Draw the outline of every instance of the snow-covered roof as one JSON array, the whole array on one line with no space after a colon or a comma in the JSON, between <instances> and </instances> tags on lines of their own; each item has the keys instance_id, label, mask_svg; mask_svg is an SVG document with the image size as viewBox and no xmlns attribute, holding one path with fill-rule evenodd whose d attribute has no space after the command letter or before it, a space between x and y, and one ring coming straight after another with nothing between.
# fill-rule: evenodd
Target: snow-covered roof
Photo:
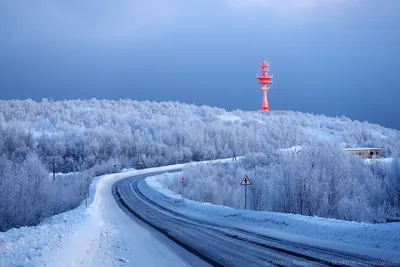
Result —
<instances>
[{"instance_id":1,"label":"snow-covered roof","mask_svg":"<svg viewBox=\"0 0 400 267\"><path fill-rule=\"evenodd\" d=\"M393 162L394 159L395 161L395 158L391 157L387 157L389 158L377 158L365 159L365 163L369 164L377 162L389 164Z\"/></svg>"},{"instance_id":2,"label":"snow-covered roof","mask_svg":"<svg viewBox=\"0 0 400 267\"><path fill-rule=\"evenodd\" d=\"M220 115L216 117L224 121L234 122L235 121L241 121L243 120L239 117L235 115L223 114L225 115Z\"/></svg>"},{"instance_id":3,"label":"snow-covered roof","mask_svg":"<svg viewBox=\"0 0 400 267\"><path fill-rule=\"evenodd\" d=\"M345 151L363 151L376 150L380 150L380 148L374 148L370 147L372 148L364 147L356 147L354 148L344 148Z\"/></svg>"},{"instance_id":4,"label":"snow-covered roof","mask_svg":"<svg viewBox=\"0 0 400 267\"><path fill-rule=\"evenodd\" d=\"M299 153L302 148L302 146L298 145L296 146L294 146L290 148L279 149L279 151L285 151L295 153Z\"/></svg>"}]
</instances>

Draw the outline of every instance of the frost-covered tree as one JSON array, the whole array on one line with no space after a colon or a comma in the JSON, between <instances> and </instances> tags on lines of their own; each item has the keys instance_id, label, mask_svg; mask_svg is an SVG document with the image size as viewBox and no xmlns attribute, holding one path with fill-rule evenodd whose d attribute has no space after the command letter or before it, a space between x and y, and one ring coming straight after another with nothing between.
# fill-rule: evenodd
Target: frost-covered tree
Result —
<instances>
[{"instance_id":1,"label":"frost-covered tree","mask_svg":"<svg viewBox=\"0 0 400 267\"><path fill-rule=\"evenodd\" d=\"M78 174L68 179L58 179L54 181L48 170L38 156L35 147L32 136L22 130L15 128L0 128L0 148L2 153L0 157L0 231L6 230L12 227L17 227L36 224L45 218L56 213L64 211L74 207L82 201L84 193L74 190L83 184L86 190L89 182L84 173ZM63 183L68 180L68 184Z\"/></svg>"}]
</instances>

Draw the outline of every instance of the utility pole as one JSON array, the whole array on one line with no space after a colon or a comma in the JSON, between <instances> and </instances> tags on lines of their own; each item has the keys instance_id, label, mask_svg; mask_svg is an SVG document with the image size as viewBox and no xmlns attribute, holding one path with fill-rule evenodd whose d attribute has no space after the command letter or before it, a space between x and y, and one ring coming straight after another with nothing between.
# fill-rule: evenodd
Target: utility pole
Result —
<instances>
[{"instance_id":1,"label":"utility pole","mask_svg":"<svg viewBox=\"0 0 400 267\"><path fill-rule=\"evenodd\" d=\"M147 167L142 157L139 153L138 146L137 148L137 168L140 169L147 168Z\"/></svg>"},{"instance_id":2,"label":"utility pole","mask_svg":"<svg viewBox=\"0 0 400 267\"><path fill-rule=\"evenodd\" d=\"M52 168L53 166L53 180L55 180L55 161L53 156Z\"/></svg>"},{"instance_id":3,"label":"utility pole","mask_svg":"<svg viewBox=\"0 0 400 267\"><path fill-rule=\"evenodd\" d=\"M148 168L147 167L141 155L140 156L141 162L144 167L144 168Z\"/></svg>"},{"instance_id":4,"label":"utility pole","mask_svg":"<svg viewBox=\"0 0 400 267\"><path fill-rule=\"evenodd\" d=\"M139 167L139 150L137 145L136 149L137 161L137 167Z\"/></svg>"}]
</instances>

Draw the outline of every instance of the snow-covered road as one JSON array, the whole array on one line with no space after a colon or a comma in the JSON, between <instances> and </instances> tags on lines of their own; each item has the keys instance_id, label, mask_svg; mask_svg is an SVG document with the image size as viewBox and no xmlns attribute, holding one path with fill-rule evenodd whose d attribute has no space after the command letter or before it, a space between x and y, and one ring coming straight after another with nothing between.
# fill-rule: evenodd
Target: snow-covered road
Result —
<instances>
[{"instance_id":1,"label":"snow-covered road","mask_svg":"<svg viewBox=\"0 0 400 267\"><path fill-rule=\"evenodd\" d=\"M133 218L136 222L140 221L144 224L150 225L154 232L162 233L164 237L184 248L184 251L179 254L187 258L191 254L215 266L259 266L274 265L311 266L325 265L329 266L358 265L363 265L368 262L370 263L379 262L379 260L363 255L289 241L250 232L246 230L198 220L175 212L154 202L141 192L139 183L144 183L144 178L148 175L140 175L117 181L113 187L113 195L123 210ZM168 257L162 266L169 266ZM191 262L193 266L199 266L199 261L195 265ZM180 263L175 257L173 261ZM176 263L170 266L177 266Z\"/></svg>"},{"instance_id":2,"label":"snow-covered road","mask_svg":"<svg viewBox=\"0 0 400 267\"><path fill-rule=\"evenodd\" d=\"M153 229L146 224L144 224L123 211L118 205L111 193L113 183L121 178L117 174L115 177L104 182L98 189L97 195L101 196L96 204L100 209L101 219L104 223L100 235L99 248L90 265L99 267L108 266L191 266L190 263L194 263L198 266L209 266L202 261L188 253L178 245ZM139 178L147 177L147 175L133 176Z\"/></svg>"},{"instance_id":3,"label":"snow-covered road","mask_svg":"<svg viewBox=\"0 0 400 267\"><path fill-rule=\"evenodd\" d=\"M175 165L142 170L129 170L121 173L109 174L95 178L90 187L90 194L87 208L84 202L77 208L47 219L37 226L12 229L4 233L0 233L0 267L21 266L35 267L50 266L90 266L94 267L117 266L218 266L317 265L353 265L400 266L399 246L400 242L400 223L376 225L289 214L236 210L232 208L187 200L163 187L160 181L164 179L179 179L180 175L172 172L180 171L186 164Z\"/></svg>"}]
</instances>

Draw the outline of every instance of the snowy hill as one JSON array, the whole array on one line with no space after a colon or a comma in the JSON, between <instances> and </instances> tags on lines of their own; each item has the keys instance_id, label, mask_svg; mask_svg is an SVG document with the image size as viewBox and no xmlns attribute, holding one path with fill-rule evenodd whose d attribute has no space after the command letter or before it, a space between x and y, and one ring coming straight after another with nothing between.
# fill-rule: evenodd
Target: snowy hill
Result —
<instances>
[{"instance_id":1,"label":"snowy hill","mask_svg":"<svg viewBox=\"0 0 400 267\"><path fill-rule=\"evenodd\" d=\"M250 153L266 153L299 145L311 145L323 142L338 146L345 142L348 146L380 147L384 157L396 157L400 151L400 132L364 122L354 121L344 117L336 118L290 111L274 111L268 114L252 111L235 111L229 112L223 109L172 102L157 102L124 100L117 101L92 99L88 100L53 101L44 99L41 103L29 100L0 101L0 168L2 182L0 186L0 195L4 196L1 202L0 211L4 218L0 230L13 226L32 225L44 218L76 206L85 196L90 177L112 172L136 166L138 151L148 167L162 166L186 162L227 158L233 155L244 155ZM57 179L63 183L54 183L47 173L54 172L68 173L79 172L74 179ZM23 207L13 200L21 194L26 197L20 199L26 211L19 212Z\"/></svg>"},{"instance_id":2,"label":"snowy hill","mask_svg":"<svg viewBox=\"0 0 400 267\"><path fill-rule=\"evenodd\" d=\"M0 125L7 128L12 127L31 133L42 149L51 154L62 154L71 161L76 161L76 157L94 153L94 157L84 157L84 166L89 167L111 158L118 158L124 166L127 157L130 158L135 155L137 146L148 158L149 165L154 166L183 162L193 159L198 160L230 157L233 149L238 154L263 151L272 148L287 148L317 140L347 144L351 146L380 147L384 156L392 156L400 152L400 132L364 122L354 121L344 117L336 118L290 111L273 111L269 114L240 111L228 112L222 109L205 106L201 107L174 102L164 102L158 103L146 101L142 102L127 100L114 101L93 99L91 100L49 101L35 102L31 100L0 101ZM63 172L75 171L77 166L56 156L57 162ZM48 156L40 152L42 159ZM162 155L163 159L157 156Z\"/></svg>"},{"instance_id":3,"label":"snowy hill","mask_svg":"<svg viewBox=\"0 0 400 267\"><path fill-rule=\"evenodd\" d=\"M343 143L349 146L379 147L384 157L396 158L400 153L400 132L364 122L354 121L344 117L336 118L290 111L274 111L269 114L238 110L230 112L223 109L172 102L141 102L129 100L112 101L91 99L87 100L55 101L44 100L40 102L29 100L0 101L0 231L8 231L0 234L0 248L5 248L0 265L18 262L22 265L49 266L46 262L55 258L68 247L67 258L61 258L66 262L90 262L101 235L106 236L112 232L106 222L97 218L108 208L96 209L93 203L103 203L101 199L89 192L89 184L96 186L99 180L91 181L91 177L107 173L115 173L124 168L135 167L138 151L148 167L232 157L233 153L247 156L237 164L223 163L184 167L182 174L187 178L188 185L181 195L189 199L243 209L243 191L238 182L247 173L257 187L250 188L248 196L250 209L360 221L384 222L388 216L400 216L400 174L400 163L395 160L370 160L366 162L356 157L344 156L341 150ZM104 199L116 205L109 194L113 179L123 178L116 173L107 183L107 187L101 188ZM388 237L396 227L386 226L364 226L357 223L357 230L367 227L388 232ZM176 181L165 179L162 185L178 193L181 189ZM280 151L290 151L301 146L301 156ZM75 238L80 237L83 230L86 234L84 242L74 242ZM50 174L53 170L58 173L73 173L69 175L56 175L55 180ZM391 241L387 237L378 245L387 246ZM89 193L89 208L87 212L84 200ZM25 225L39 225L35 227L14 229ZM53 238L41 238L42 232ZM313 221L313 217L308 217L304 220ZM43 245L50 240L53 245ZM312 222L307 227L314 228ZM84 250L91 251L83 255ZM393 240L398 241L398 234Z\"/></svg>"}]
</instances>

